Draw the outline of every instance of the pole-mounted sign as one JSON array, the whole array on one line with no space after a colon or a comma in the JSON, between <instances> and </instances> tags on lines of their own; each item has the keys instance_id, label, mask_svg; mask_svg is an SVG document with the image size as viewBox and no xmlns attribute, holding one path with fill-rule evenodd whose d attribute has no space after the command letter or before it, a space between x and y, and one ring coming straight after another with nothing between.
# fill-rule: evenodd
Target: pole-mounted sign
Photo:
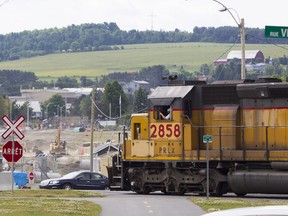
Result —
<instances>
[{"instance_id":1,"label":"pole-mounted sign","mask_svg":"<svg viewBox=\"0 0 288 216\"><path fill-rule=\"evenodd\" d=\"M282 26L265 26L265 37L272 38L288 38L288 27Z\"/></svg>"},{"instance_id":2,"label":"pole-mounted sign","mask_svg":"<svg viewBox=\"0 0 288 216\"><path fill-rule=\"evenodd\" d=\"M5 114L2 118L3 121L7 124L8 128L2 135L3 139L5 139L9 137L12 133L16 134L17 137L21 140L25 137L23 133L18 129L18 126L26 119L22 116L21 116L13 123Z\"/></svg>"},{"instance_id":3,"label":"pole-mounted sign","mask_svg":"<svg viewBox=\"0 0 288 216\"><path fill-rule=\"evenodd\" d=\"M14 147L12 141L8 141L3 147L2 152L3 157L8 161L6 162L16 162L22 157L23 153L23 148L18 141L14 141Z\"/></svg>"},{"instance_id":4,"label":"pole-mounted sign","mask_svg":"<svg viewBox=\"0 0 288 216\"><path fill-rule=\"evenodd\" d=\"M12 162L11 170L12 180L12 186L11 188L13 192L14 190L14 163L16 162L22 157L23 153L23 149L19 142L14 140L14 133L21 140L25 137L24 135L18 128L20 125L25 119L22 115L14 122L11 120L5 115L1 119L6 123L8 127L4 133L2 135L2 139L7 139L12 133L12 141L8 141L3 147L2 151L2 155L8 162Z\"/></svg>"}]
</instances>

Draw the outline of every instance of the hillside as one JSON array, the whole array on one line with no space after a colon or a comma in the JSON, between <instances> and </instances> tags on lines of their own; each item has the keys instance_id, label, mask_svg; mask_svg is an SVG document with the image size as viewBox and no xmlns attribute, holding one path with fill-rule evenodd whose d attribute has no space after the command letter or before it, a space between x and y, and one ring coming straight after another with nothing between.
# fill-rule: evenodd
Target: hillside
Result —
<instances>
[{"instance_id":1,"label":"hillside","mask_svg":"<svg viewBox=\"0 0 288 216\"><path fill-rule=\"evenodd\" d=\"M0 35L0 61L7 61L58 53L67 52L82 52L112 50L122 49L122 46L130 44L172 43L191 42L227 43L239 43L239 28L226 26L217 28L213 27L194 27L193 32L180 31L178 28L173 31L143 31L133 30L125 31L120 29L115 22L109 23L105 22L100 24L90 23L78 25L72 25L61 28L53 28L40 30L26 31L16 33L12 33L4 35ZM246 43L251 44L276 43L285 43L285 41L276 38L270 39L264 38L264 30L256 28L246 28Z\"/></svg>"},{"instance_id":2,"label":"hillside","mask_svg":"<svg viewBox=\"0 0 288 216\"><path fill-rule=\"evenodd\" d=\"M104 75L113 72L124 72L139 71L140 68L156 65L165 65L171 72L175 72L179 71L182 65L187 71L197 71L202 64L212 64L214 60L225 54L220 58L227 58L225 53L231 46L231 44L209 43L162 43L160 44L149 44L125 45L123 50L98 51L88 52L67 53L55 54L18 60L4 62L0 62L0 70L5 69L34 72L36 76L42 79L50 79L65 76L73 76L77 77L84 76L92 77ZM256 50L261 50L264 54L265 58L272 57L272 58L281 57L287 54L287 50L273 45L253 44L247 44L245 49ZM235 45L232 50L240 50L240 45Z\"/></svg>"}]
</instances>

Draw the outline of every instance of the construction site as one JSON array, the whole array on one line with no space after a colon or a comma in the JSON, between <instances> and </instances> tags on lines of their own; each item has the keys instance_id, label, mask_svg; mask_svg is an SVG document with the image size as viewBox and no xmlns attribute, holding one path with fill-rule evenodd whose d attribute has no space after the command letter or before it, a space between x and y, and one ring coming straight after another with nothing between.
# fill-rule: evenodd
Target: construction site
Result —
<instances>
[{"instance_id":1,"label":"construction site","mask_svg":"<svg viewBox=\"0 0 288 216\"><path fill-rule=\"evenodd\" d=\"M14 170L19 172L34 173L33 183L36 183L48 178L56 178L73 171L84 170L89 170L91 162L91 151L93 151L93 170L101 173L107 175L106 167L111 161L111 155L117 151L119 142L119 131L99 130L94 130L92 134L90 129L82 130L71 128L63 130L61 129L44 129L24 130L25 139L17 141L23 146L23 155L19 161L14 164ZM7 163L3 158L2 165L2 170L5 171L11 170L11 164ZM91 149L91 143L93 141L93 148ZM93 139L91 138L93 133Z\"/></svg>"}]
</instances>

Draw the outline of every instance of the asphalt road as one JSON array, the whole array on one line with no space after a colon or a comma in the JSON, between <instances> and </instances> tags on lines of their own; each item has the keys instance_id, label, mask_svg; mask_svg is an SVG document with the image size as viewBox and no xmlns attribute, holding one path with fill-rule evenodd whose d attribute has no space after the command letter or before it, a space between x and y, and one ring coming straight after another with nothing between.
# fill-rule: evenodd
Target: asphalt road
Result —
<instances>
[{"instance_id":1,"label":"asphalt road","mask_svg":"<svg viewBox=\"0 0 288 216\"><path fill-rule=\"evenodd\" d=\"M101 216L148 216L173 216L177 215L182 216L199 216L205 213L201 208L193 203L186 198L189 196L171 196L165 195L161 193L153 193L149 195L141 195L131 192L122 192L106 191L103 193L107 196L103 198L89 198L89 200L98 204L101 206L102 210Z\"/></svg>"}]
</instances>

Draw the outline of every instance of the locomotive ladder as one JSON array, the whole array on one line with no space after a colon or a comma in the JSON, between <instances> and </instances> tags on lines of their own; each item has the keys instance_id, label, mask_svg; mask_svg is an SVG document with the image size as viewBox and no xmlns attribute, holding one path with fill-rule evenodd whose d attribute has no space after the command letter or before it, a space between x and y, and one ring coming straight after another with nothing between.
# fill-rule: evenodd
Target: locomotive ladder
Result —
<instances>
[{"instance_id":1,"label":"locomotive ladder","mask_svg":"<svg viewBox=\"0 0 288 216\"><path fill-rule=\"evenodd\" d=\"M113 190L120 190L122 187L122 169L121 160L121 156L117 154L112 159L112 166L111 175L112 179L110 181L110 189Z\"/></svg>"},{"instance_id":2,"label":"locomotive ladder","mask_svg":"<svg viewBox=\"0 0 288 216\"><path fill-rule=\"evenodd\" d=\"M118 153L112 157L112 167L110 171L110 179L112 176L112 179L110 181L110 189L113 190L118 190L123 189L123 184L122 175L123 171L122 162L121 143L121 133L118 133ZM124 127L123 134L123 142L125 142L125 129Z\"/></svg>"}]
</instances>

